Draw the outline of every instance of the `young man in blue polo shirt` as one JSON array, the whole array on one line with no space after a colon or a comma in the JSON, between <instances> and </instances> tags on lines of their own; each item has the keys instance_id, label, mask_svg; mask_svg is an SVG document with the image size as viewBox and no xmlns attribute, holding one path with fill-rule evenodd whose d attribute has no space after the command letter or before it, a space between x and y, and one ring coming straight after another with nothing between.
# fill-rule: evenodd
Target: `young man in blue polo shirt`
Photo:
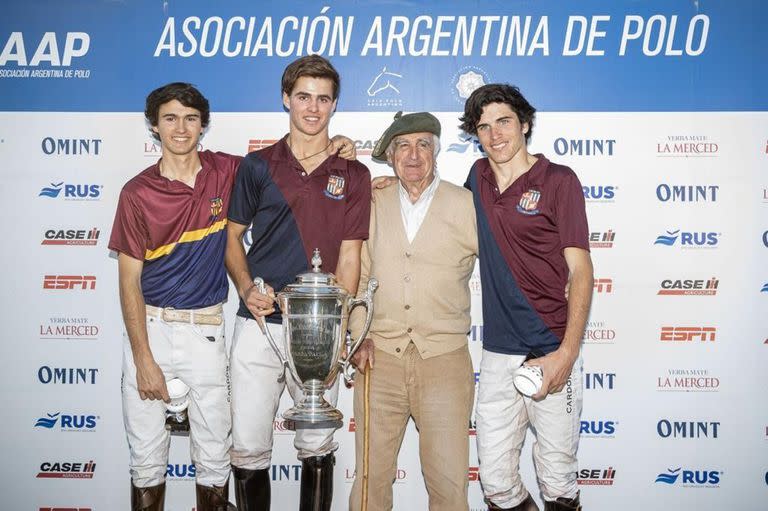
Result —
<instances>
[{"instance_id":1,"label":"young man in blue polo shirt","mask_svg":"<svg viewBox=\"0 0 768 511\"><path fill-rule=\"evenodd\" d=\"M283 103L290 115L290 132L273 146L247 155L239 167L229 211L226 264L241 299L231 353L233 438L232 461L238 509L245 511L266 510L270 507L270 468L273 439L273 423L281 395L287 385L293 399L299 399L301 391L297 382L287 373L285 380L277 381L283 368L256 321L264 321L275 339L282 340L281 315L274 310L273 292L294 281L297 274L308 271L313 250L319 247L323 262L322 271L335 273L338 282L352 294L356 293L360 271L360 252L363 240L368 237L371 192L369 170L359 162L342 160L332 154L328 126L338 98L340 78L330 62L319 56L307 56L296 60L285 69L282 80ZM331 510L334 452L338 446L333 440L334 428L297 430L294 443L302 463L300 509L304 511ZM250 223L253 243L246 256L242 243L243 236ZM262 295L253 283L253 277L261 277L269 286L269 293ZM338 381L327 397L335 405L338 390Z\"/></svg>"},{"instance_id":2,"label":"young man in blue polo shirt","mask_svg":"<svg viewBox=\"0 0 768 511\"><path fill-rule=\"evenodd\" d=\"M465 185L473 192L478 225L484 324L484 340L476 413L480 475L489 510L533 511L539 509L522 483L519 472L519 454L529 423L537 435L532 451L546 511L581 510L576 473L582 394L580 345L590 306L593 287L593 271L589 252L587 219L581 184L572 169L550 162L545 156L528 154L527 146L533 127L535 110L515 87L499 83L479 87L466 102L461 129L478 137L488 157L475 162ZM540 367L544 379L540 391L529 398L519 394L513 383L513 373L528 358L526 364Z\"/></svg>"}]
</instances>

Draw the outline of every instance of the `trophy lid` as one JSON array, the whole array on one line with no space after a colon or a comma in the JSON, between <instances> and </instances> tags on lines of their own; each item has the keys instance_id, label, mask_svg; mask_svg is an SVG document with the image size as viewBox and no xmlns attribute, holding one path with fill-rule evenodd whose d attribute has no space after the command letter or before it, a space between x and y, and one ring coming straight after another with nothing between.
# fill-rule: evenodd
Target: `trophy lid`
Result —
<instances>
[{"instance_id":1,"label":"trophy lid","mask_svg":"<svg viewBox=\"0 0 768 511\"><path fill-rule=\"evenodd\" d=\"M291 296L309 295L314 296L320 295L337 297L340 296L345 296L349 294L346 289L336 283L335 275L331 273L325 273L320 270L322 263L319 248L313 250L313 255L311 262L313 267L312 270L298 275L294 283L287 285L280 294Z\"/></svg>"}]
</instances>

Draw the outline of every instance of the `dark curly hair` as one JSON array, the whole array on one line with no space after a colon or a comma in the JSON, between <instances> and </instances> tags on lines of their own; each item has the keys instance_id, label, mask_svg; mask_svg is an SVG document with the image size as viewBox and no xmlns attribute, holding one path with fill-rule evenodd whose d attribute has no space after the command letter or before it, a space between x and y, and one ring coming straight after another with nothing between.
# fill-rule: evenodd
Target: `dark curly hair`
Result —
<instances>
[{"instance_id":1,"label":"dark curly hair","mask_svg":"<svg viewBox=\"0 0 768 511\"><path fill-rule=\"evenodd\" d=\"M488 104L497 103L507 104L516 114L521 125L528 123L528 130L525 134L526 144L532 135L536 109L528 102L517 87L507 84L487 84L476 89L465 102L464 115L460 117L461 124L460 129L471 135L477 135L477 125L481 117L483 108Z\"/></svg>"},{"instance_id":2,"label":"dark curly hair","mask_svg":"<svg viewBox=\"0 0 768 511\"><path fill-rule=\"evenodd\" d=\"M183 105L187 107L196 109L200 112L202 128L206 128L210 121L210 109L208 100L192 84L181 82L174 82L155 89L146 97L145 116L151 127L158 127L158 122L159 110L162 105L176 99ZM151 134L156 140L160 140L159 135L150 129Z\"/></svg>"}]
</instances>

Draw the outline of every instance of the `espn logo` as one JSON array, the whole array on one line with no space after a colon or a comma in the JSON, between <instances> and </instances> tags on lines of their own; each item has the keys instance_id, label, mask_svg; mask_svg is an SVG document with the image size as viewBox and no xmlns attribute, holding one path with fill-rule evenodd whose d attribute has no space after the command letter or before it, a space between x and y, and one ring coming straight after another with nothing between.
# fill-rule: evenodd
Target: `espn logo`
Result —
<instances>
[{"instance_id":1,"label":"espn logo","mask_svg":"<svg viewBox=\"0 0 768 511\"><path fill-rule=\"evenodd\" d=\"M716 338L716 327L683 327L661 326L660 341L681 341L685 342L698 340L704 342L710 341L714 342Z\"/></svg>"},{"instance_id":2,"label":"espn logo","mask_svg":"<svg viewBox=\"0 0 768 511\"><path fill-rule=\"evenodd\" d=\"M600 278L598 279L594 279L594 291L598 293L612 293L613 280L608 278Z\"/></svg>"},{"instance_id":3,"label":"espn logo","mask_svg":"<svg viewBox=\"0 0 768 511\"><path fill-rule=\"evenodd\" d=\"M255 151L271 146L279 141L275 139L250 139L249 141L248 148L247 152L249 153Z\"/></svg>"},{"instance_id":4,"label":"espn logo","mask_svg":"<svg viewBox=\"0 0 768 511\"><path fill-rule=\"evenodd\" d=\"M468 481L472 482L472 481L476 482L480 480L479 471L479 467L477 466L470 466L468 470Z\"/></svg>"},{"instance_id":5,"label":"espn logo","mask_svg":"<svg viewBox=\"0 0 768 511\"><path fill-rule=\"evenodd\" d=\"M96 276L80 275L46 275L44 278L43 289L60 290L71 290L75 289L88 290L94 290L96 286Z\"/></svg>"}]
</instances>

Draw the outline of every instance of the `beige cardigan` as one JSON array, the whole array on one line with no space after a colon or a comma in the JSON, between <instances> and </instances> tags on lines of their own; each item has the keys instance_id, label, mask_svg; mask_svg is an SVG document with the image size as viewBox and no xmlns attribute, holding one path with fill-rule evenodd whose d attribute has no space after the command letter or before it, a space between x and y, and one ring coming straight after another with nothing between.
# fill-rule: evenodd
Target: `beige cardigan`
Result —
<instances>
[{"instance_id":1,"label":"beige cardigan","mask_svg":"<svg viewBox=\"0 0 768 511\"><path fill-rule=\"evenodd\" d=\"M421 226L412 243L408 243L401 215L398 185L374 191L375 201L372 205L369 239L364 243L361 257L362 265L358 296L366 289L370 275L380 282L374 298L374 318L368 337L373 338L376 348L398 357L402 356L409 342L413 341L424 359L452 351L466 345L468 332L471 325L469 280L473 270L478 250L475 212L471 192L445 181L441 181ZM354 336L358 337L364 321L364 308L358 306L352 314L349 325Z\"/></svg>"}]
</instances>

